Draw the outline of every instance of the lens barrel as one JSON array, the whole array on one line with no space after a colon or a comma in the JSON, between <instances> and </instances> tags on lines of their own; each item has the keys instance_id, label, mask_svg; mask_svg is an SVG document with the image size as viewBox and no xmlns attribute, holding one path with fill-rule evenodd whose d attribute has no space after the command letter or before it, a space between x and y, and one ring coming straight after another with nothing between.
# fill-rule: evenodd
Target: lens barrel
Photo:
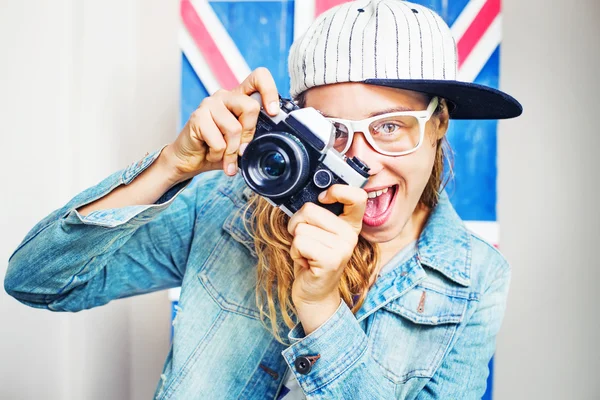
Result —
<instances>
[{"instance_id":1,"label":"lens barrel","mask_svg":"<svg viewBox=\"0 0 600 400\"><path fill-rule=\"evenodd\" d=\"M246 182L251 189L260 195L274 199L292 195L304 187L310 171L309 155L303 143L292 135L285 132L272 131L254 138L249 144L241 158L240 170Z\"/></svg>"}]
</instances>

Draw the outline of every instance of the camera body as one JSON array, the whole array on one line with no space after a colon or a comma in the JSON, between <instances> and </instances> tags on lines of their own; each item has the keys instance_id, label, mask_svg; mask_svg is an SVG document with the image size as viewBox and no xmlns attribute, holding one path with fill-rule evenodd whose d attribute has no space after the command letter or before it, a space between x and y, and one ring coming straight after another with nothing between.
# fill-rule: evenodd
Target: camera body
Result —
<instances>
[{"instance_id":1,"label":"camera body","mask_svg":"<svg viewBox=\"0 0 600 400\"><path fill-rule=\"evenodd\" d=\"M290 216L300 209L307 202L313 202L339 215L343 212L342 203L323 204L318 201L318 195L334 184L346 184L362 188L368 180L368 167L356 157L349 159L334 149L335 127L314 108L299 108L294 102L279 97L280 112L272 118L261 108L254 137L239 160L240 171L248 187ZM259 93L254 93L251 97L263 104Z\"/></svg>"}]
</instances>

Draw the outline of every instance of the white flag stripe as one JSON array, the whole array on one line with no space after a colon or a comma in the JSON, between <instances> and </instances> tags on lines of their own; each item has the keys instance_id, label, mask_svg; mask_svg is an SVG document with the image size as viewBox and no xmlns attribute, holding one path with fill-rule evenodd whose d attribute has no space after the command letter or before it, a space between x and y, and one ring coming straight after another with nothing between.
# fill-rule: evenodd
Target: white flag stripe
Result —
<instances>
[{"instance_id":1,"label":"white flag stripe","mask_svg":"<svg viewBox=\"0 0 600 400\"><path fill-rule=\"evenodd\" d=\"M179 287L177 288L172 288L168 290L168 297L171 302L178 301L179 301L181 290L181 288Z\"/></svg>"},{"instance_id":2,"label":"white flag stripe","mask_svg":"<svg viewBox=\"0 0 600 400\"><path fill-rule=\"evenodd\" d=\"M499 226L497 222L491 221L465 221L465 225L467 229L468 229L476 235L480 237L487 242L492 245L497 245L499 236Z\"/></svg>"},{"instance_id":3,"label":"white flag stripe","mask_svg":"<svg viewBox=\"0 0 600 400\"><path fill-rule=\"evenodd\" d=\"M203 22L207 30L229 66L237 80L241 82L249 75L251 71L246 61L239 51L236 45L207 0L191 0L191 3L195 10L198 16Z\"/></svg>"},{"instance_id":4,"label":"white flag stripe","mask_svg":"<svg viewBox=\"0 0 600 400\"><path fill-rule=\"evenodd\" d=\"M308 28L313 21L315 16L315 0L296 0L294 3L294 39L296 39L304 33Z\"/></svg>"},{"instance_id":5,"label":"white flag stripe","mask_svg":"<svg viewBox=\"0 0 600 400\"><path fill-rule=\"evenodd\" d=\"M220 88L220 84L210 69L209 65L186 28L182 25L179 34L179 44L181 49L209 94L212 94Z\"/></svg>"},{"instance_id":6,"label":"white flag stripe","mask_svg":"<svg viewBox=\"0 0 600 400\"><path fill-rule=\"evenodd\" d=\"M493 53L501 42L502 34L502 18L500 13L494 20L479 42L475 46L467 58L463 63L458 73L458 78L460 81L473 82L478 76L490 58Z\"/></svg>"},{"instance_id":7,"label":"white flag stripe","mask_svg":"<svg viewBox=\"0 0 600 400\"><path fill-rule=\"evenodd\" d=\"M464 34L471 25L476 17L483 7L487 0L470 0L467 4L452 26L451 29L452 34L456 42L458 43Z\"/></svg>"}]
</instances>

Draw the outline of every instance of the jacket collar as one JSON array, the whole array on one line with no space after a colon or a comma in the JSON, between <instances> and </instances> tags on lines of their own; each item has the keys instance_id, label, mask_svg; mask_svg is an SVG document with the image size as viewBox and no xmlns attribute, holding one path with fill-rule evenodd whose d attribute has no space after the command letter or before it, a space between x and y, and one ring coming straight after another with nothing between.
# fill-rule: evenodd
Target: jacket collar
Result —
<instances>
[{"instance_id":1,"label":"jacket collar","mask_svg":"<svg viewBox=\"0 0 600 400\"><path fill-rule=\"evenodd\" d=\"M432 211L422 233L417 241L418 255L421 264L438 271L453 281L464 286L471 286L471 242L469 232L451 204L446 192L444 190L440 195L438 204Z\"/></svg>"}]
</instances>

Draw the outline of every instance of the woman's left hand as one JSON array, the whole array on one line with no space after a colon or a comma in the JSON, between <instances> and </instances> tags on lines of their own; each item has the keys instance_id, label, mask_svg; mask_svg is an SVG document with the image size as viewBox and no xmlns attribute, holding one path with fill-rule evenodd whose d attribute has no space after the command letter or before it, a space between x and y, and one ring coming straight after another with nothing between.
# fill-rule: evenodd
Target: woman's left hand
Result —
<instances>
[{"instance_id":1,"label":"woman's left hand","mask_svg":"<svg viewBox=\"0 0 600 400\"><path fill-rule=\"evenodd\" d=\"M358 236L362 228L362 221L368 196L366 192L360 188L337 184L332 186L318 198L324 204L340 203L344 204L343 213L339 216L313 203L307 203L289 219L288 231L294 237L290 251L291 258L294 262L294 282L292 288L292 299L305 333L309 334L327 320L339 307L341 298L338 288L340 279L358 241Z\"/></svg>"}]
</instances>

